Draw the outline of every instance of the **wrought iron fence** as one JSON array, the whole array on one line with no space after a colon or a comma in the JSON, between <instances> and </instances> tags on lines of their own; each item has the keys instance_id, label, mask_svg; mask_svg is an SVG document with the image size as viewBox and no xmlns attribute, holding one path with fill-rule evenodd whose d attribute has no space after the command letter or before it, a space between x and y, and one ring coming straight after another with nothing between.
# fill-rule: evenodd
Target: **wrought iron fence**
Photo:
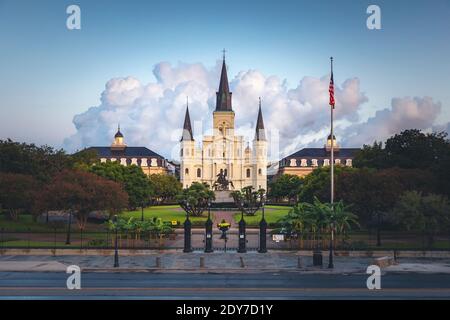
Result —
<instances>
[{"instance_id":1,"label":"wrought iron fence","mask_svg":"<svg viewBox=\"0 0 450 320\"><path fill-rule=\"evenodd\" d=\"M0 228L0 249L31 249L35 248L52 249L113 249L116 235L114 231L89 231L73 230L68 237L67 231L58 230L37 232L33 231L12 231ZM427 235L415 233L395 232L381 232L381 245L377 246L377 237L375 233L363 232L353 232L345 237L338 235L333 243L335 250L450 250L450 234L438 235ZM171 234L159 235L148 232L119 232L117 236L119 249L182 249L184 244L183 229L175 229ZM329 236L308 233L300 235L286 236L274 236L268 232L266 240L268 249L287 250L313 250L316 246L326 251L329 247ZM213 250L218 251L237 251L239 235L237 230L233 229L227 232L227 241L221 238L220 230L214 230L213 237ZM247 229L246 234L246 251L255 251L259 249L259 229ZM202 251L205 246L205 229L192 229L191 238L193 250Z\"/></svg>"}]
</instances>

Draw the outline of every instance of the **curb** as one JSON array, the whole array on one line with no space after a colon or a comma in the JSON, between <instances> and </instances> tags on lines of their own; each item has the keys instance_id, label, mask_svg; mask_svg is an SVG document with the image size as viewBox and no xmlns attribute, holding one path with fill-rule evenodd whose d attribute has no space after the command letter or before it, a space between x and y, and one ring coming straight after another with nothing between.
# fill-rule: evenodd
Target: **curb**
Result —
<instances>
[{"instance_id":1,"label":"curb","mask_svg":"<svg viewBox=\"0 0 450 320\"><path fill-rule=\"evenodd\" d=\"M343 251L339 250L335 252L335 257L356 257L373 258L387 256L394 256L398 259L403 258L421 258L450 259L450 251L397 251L391 250L369 251L362 250L360 251ZM0 249L0 256L25 255L62 256L66 255L87 256L114 256L114 249ZM182 248L176 249L119 249L120 256L148 256L166 254L181 254L185 255L192 254L206 254L204 255L225 254L221 251L216 251L212 253L197 252L189 253L182 253ZM270 249L267 254L286 254L312 257L312 250L280 250ZM328 254L328 250L321 250L324 255ZM247 254L253 254L257 252L250 252ZM230 252L230 254L236 254L236 252Z\"/></svg>"}]
</instances>

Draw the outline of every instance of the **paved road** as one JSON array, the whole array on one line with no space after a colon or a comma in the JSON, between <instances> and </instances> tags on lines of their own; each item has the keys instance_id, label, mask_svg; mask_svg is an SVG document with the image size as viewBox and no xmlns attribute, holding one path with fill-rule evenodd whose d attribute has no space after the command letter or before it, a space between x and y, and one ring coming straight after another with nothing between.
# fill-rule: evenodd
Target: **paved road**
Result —
<instances>
[{"instance_id":1,"label":"paved road","mask_svg":"<svg viewBox=\"0 0 450 320\"><path fill-rule=\"evenodd\" d=\"M231 274L186 274L178 273L168 274L146 273L82 273L82 290L66 290L66 280L68 275L64 273L12 272L0 272L0 299L147 299L336 299L396 299L400 298L413 299L421 298L444 299L450 299L450 275L438 274L387 274L382 276L381 283L382 289L375 291L366 289L366 275L334 275L285 273Z\"/></svg>"}]
</instances>

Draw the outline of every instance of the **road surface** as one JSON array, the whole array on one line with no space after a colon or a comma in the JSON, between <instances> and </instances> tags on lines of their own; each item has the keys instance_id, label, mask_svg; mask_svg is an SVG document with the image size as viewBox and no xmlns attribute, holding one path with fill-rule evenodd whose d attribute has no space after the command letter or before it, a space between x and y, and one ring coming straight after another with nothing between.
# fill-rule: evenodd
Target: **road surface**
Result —
<instances>
[{"instance_id":1,"label":"road surface","mask_svg":"<svg viewBox=\"0 0 450 320\"><path fill-rule=\"evenodd\" d=\"M336 274L309 274L287 273L225 274L155 273L81 273L81 290L67 290L66 285L66 280L69 275L61 272L0 272L0 299L239 299L401 299L450 299L450 274L387 274L382 276L381 281L382 290L368 290L366 286L367 275L359 274L344 275Z\"/></svg>"}]
</instances>

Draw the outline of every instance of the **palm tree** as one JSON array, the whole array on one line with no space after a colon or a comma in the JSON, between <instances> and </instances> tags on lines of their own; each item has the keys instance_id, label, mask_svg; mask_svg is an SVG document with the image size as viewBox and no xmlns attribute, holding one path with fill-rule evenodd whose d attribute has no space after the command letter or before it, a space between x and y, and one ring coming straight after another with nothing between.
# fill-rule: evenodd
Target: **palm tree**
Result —
<instances>
[{"instance_id":1,"label":"palm tree","mask_svg":"<svg viewBox=\"0 0 450 320\"><path fill-rule=\"evenodd\" d=\"M342 236L342 241L345 241L347 239L348 233L352 228L353 224L359 227L359 225L357 221L358 217L350 211L351 206L346 206L342 200L338 202L333 205L330 203L322 203L319 199L315 198L312 206L314 209L315 215L320 222L320 230L328 235L331 235L331 228L335 228L337 234Z\"/></svg>"},{"instance_id":2,"label":"palm tree","mask_svg":"<svg viewBox=\"0 0 450 320\"><path fill-rule=\"evenodd\" d=\"M337 234L342 235L342 242L348 239L348 233L352 228L353 225L359 227L360 227L358 221L358 217L350 211L350 206L345 206L342 200L334 204L334 209L332 217L330 222L334 223L336 230Z\"/></svg>"},{"instance_id":3,"label":"palm tree","mask_svg":"<svg viewBox=\"0 0 450 320\"><path fill-rule=\"evenodd\" d=\"M281 226L281 232L287 234L291 236L297 235L299 242L300 247L303 248L303 240L305 239L305 235L307 235L310 233L313 223L310 212L309 204L305 203L297 203L289 212L286 216L282 217L278 222Z\"/></svg>"}]
</instances>

